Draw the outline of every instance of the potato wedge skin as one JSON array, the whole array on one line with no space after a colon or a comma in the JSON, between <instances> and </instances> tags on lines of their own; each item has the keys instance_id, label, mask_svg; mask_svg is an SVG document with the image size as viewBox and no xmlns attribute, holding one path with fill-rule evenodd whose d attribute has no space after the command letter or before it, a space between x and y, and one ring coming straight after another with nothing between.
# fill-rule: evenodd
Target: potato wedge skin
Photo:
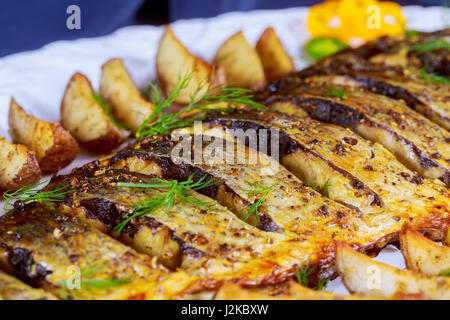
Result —
<instances>
[{"instance_id":1,"label":"potato wedge skin","mask_svg":"<svg viewBox=\"0 0 450 320\"><path fill-rule=\"evenodd\" d=\"M18 105L14 99L11 99L8 122L9 121L10 133L15 143L23 144L36 153L36 157L39 163L42 173L52 173L68 165L76 157L78 150L78 145L76 141L69 132L64 129L59 123L52 123L38 119L26 113L21 106Z\"/></svg>"},{"instance_id":2,"label":"potato wedge skin","mask_svg":"<svg viewBox=\"0 0 450 320\"><path fill-rule=\"evenodd\" d=\"M272 27L268 27L263 33L256 44L256 50L261 60L263 67L266 79L270 81L280 78L296 70L292 60L285 50L281 42Z\"/></svg>"},{"instance_id":3,"label":"potato wedge skin","mask_svg":"<svg viewBox=\"0 0 450 320\"><path fill-rule=\"evenodd\" d=\"M26 185L32 185L39 181L41 175L41 171L34 152L30 150L25 146L20 144L12 144L0 136L0 193L9 190L14 191Z\"/></svg>"},{"instance_id":4,"label":"potato wedge skin","mask_svg":"<svg viewBox=\"0 0 450 320\"><path fill-rule=\"evenodd\" d=\"M128 126L132 133L135 134L139 127L145 119L151 115L154 110L154 105L150 102L144 99L144 98L136 86L124 65L122 59L115 58L106 62L102 67L102 73L100 83L100 92L105 102L111 104L113 108L112 112L118 121Z\"/></svg>"},{"instance_id":5,"label":"potato wedge skin","mask_svg":"<svg viewBox=\"0 0 450 320\"><path fill-rule=\"evenodd\" d=\"M416 296L421 298L436 299L450 299L450 279L445 277L428 277L412 271L406 270L400 270L388 265L378 262L363 254L356 251L348 245L338 241L336 253L336 268L344 284L351 293L364 296L368 296L384 298L391 297L412 297Z\"/></svg>"},{"instance_id":6,"label":"potato wedge skin","mask_svg":"<svg viewBox=\"0 0 450 320\"><path fill-rule=\"evenodd\" d=\"M444 271L450 269L450 248L446 246L440 246L413 229L410 225L405 224L402 229L400 236L401 251L404 257L407 268L414 271L430 276L435 276Z\"/></svg>"},{"instance_id":7,"label":"potato wedge skin","mask_svg":"<svg viewBox=\"0 0 450 320\"><path fill-rule=\"evenodd\" d=\"M244 88L255 89L255 90L261 88L266 82L262 63L259 56L254 48L247 41L242 31L240 31L227 39L224 43L218 50L214 59L215 64L225 69L227 82L231 83L235 86Z\"/></svg>"},{"instance_id":8,"label":"potato wedge skin","mask_svg":"<svg viewBox=\"0 0 450 320\"><path fill-rule=\"evenodd\" d=\"M181 90L174 102L181 105L187 105L190 101L192 96L200 85L204 85L207 80L213 85L225 83L225 75L224 70L216 68L206 62L202 59L192 54L176 37L171 27L167 25L165 32L160 41L156 61L156 68L159 84L166 96L170 94L175 86L182 78L191 73L191 78L189 83L185 89ZM198 93L196 97L200 97L207 92L207 86L204 86Z\"/></svg>"},{"instance_id":9,"label":"potato wedge skin","mask_svg":"<svg viewBox=\"0 0 450 320\"><path fill-rule=\"evenodd\" d=\"M118 128L114 124L106 113L93 97L95 93L89 80L86 76L80 73L75 73L70 79L61 102L61 125L72 134L81 145L93 152L100 153L106 153L120 146L126 139L125 134Z\"/></svg>"}]
</instances>

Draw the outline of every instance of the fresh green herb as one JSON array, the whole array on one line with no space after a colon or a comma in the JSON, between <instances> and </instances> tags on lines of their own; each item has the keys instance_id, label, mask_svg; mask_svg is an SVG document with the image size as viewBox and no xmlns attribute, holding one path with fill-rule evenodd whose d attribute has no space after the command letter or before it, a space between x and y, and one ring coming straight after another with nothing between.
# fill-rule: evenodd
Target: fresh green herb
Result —
<instances>
[{"instance_id":1,"label":"fresh green herb","mask_svg":"<svg viewBox=\"0 0 450 320\"><path fill-rule=\"evenodd\" d=\"M342 99L346 99L348 98L347 91L344 89L332 87L333 88L329 88L324 91L324 94L330 97L337 97Z\"/></svg>"},{"instance_id":2,"label":"fresh green herb","mask_svg":"<svg viewBox=\"0 0 450 320\"><path fill-rule=\"evenodd\" d=\"M420 33L419 31L413 30L406 30L405 33L408 39L409 37L410 39L415 37L419 35Z\"/></svg>"},{"instance_id":3,"label":"fresh green herb","mask_svg":"<svg viewBox=\"0 0 450 320\"><path fill-rule=\"evenodd\" d=\"M246 183L255 189L245 190L244 191L247 195L247 201L253 198L257 199L252 204L246 207L247 213L243 218L244 221L247 221L252 214L256 217L255 224L258 225L260 217L259 216L259 210L260 206L266 207L265 202L268 195L271 191L278 183L275 183L268 187L263 186L258 184L249 182Z\"/></svg>"},{"instance_id":4,"label":"fresh green herb","mask_svg":"<svg viewBox=\"0 0 450 320\"><path fill-rule=\"evenodd\" d=\"M20 201L30 201L34 200L41 201L48 207L54 208L51 202L59 202L64 201L65 195L78 191L76 190L70 190L62 191L70 187L67 185L62 187L54 190L48 191L40 191L39 187L48 181L43 181L32 186L28 185L24 186L13 192L9 191L4 192L3 197L7 200L3 207L5 212L11 204L9 203L13 200Z\"/></svg>"},{"instance_id":5,"label":"fresh green herb","mask_svg":"<svg viewBox=\"0 0 450 320\"><path fill-rule=\"evenodd\" d=\"M120 279L115 277L99 278L93 278L98 271L101 267L101 265L95 264L95 265L85 268L80 269L80 289L88 292L92 292L94 290L105 290L122 286L131 282L133 277L129 277ZM69 290L76 296L82 299L84 295L77 289L69 289L68 286L67 281L61 281L57 283L60 285L62 291L62 295L65 299L69 299Z\"/></svg>"},{"instance_id":6,"label":"fresh green herb","mask_svg":"<svg viewBox=\"0 0 450 320\"><path fill-rule=\"evenodd\" d=\"M322 193L326 192L326 191L330 186L331 188L330 178L328 178L325 183L322 187L319 192Z\"/></svg>"},{"instance_id":7,"label":"fresh green herb","mask_svg":"<svg viewBox=\"0 0 450 320\"><path fill-rule=\"evenodd\" d=\"M119 122L114 116L111 111L112 107L104 101L100 94L93 94L93 97L98 104L99 104L116 127L123 129L129 129L127 125L124 124Z\"/></svg>"},{"instance_id":8,"label":"fresh green herb","mask_svg":"<svg viewBox=\"0 0 450 320\"><path fill-rule=\"evenodd\" d=\"M305 50L312 59L316 60L320 60L324 58L334 54L346 48L349 48L347 44L337 39L333 38L323 37L315 38L308 41L305 46Z\"/></svg>"},{"instance_id":9,"label":"fresh green herb","mask_svg":"<svg viewBox=\"0 0 450 320\"><path fill-rule=\"evenodd\" d=\"M324 193L331 185L330 180L332 178L328 178L325 183L322 187L320 187L312 180L309 181L308 185L309 185L311 189L320 193Z\"/></svg>"},{"instance_id":10,"label":"fresh green herb","mask_svg":"<svg viewBox=\"0 0 450 320\"><path fill-rule=\"evenodd\" d=\"M218 109L208 108L208 106L223 102L246 105L253 109L261 109L266 108L262 105L251 100L253 97L250 90L239 88L232 88L226 85L220 85L212 86L209 81L209 78L201 82L191 96L188 105L182 110L173 114L167 114L166 109L171 106L182 90L187 88L193 76L193 71L178 80L169 96L165 98L158 87L152 83L149 84L151 91L152 102L155 107L154 111L142 124L137 131L136 137L141 138L147 136L162 135L167 133L174 129L186 127L193 125L194 121L201 120L204 118L187 119L179 118L183 115L194 110L199 111L214 111ZM206 87L206 92L200 96L199 95Z\"/></svg>"},{"instance_id":11,"label":"fresh green herb","mask_svg":"<svg viewBox=\"0 0 450 320\"><path fill-rule=\"evenodd\" d=\"M310 277L313 273L315 269L315 266L311 267L310 264L311 264L311 260L309 260L306 266L305 266L300 269L296 268L296 274L297 282L301 285L308 287L309 283L309 279ZM326 288L328 284L328 279L324 278L320 278L317 285L312 289L317 290L326 290Z\"/></svg>"},{"instance_id":12,"label":"fresh green herb","mask_svg":"<svg viewBox=\"0 0 450 320\"><path fill-rule=\"evenodd\" d=\"M424 53L426 52L433 51L441 49L450 49L450 43L446 39L442 37L437 37L439 38L434 39L421 43L417 43L408 47L408 52L413 52L419 55Z\"/></svg>"},{"instance_id":13,"label":"fresh green herb","mask_svg":"<svg viewBox=\"0 0 450 320\"><path fill-rule=\"evenodd\" d=\"M439 273L439 277L440 276L450 277L450 269L446 269L448 270L445 270Z\"/></svg>"},{"instance_id":14,"label":"fresh green herb","mask_svg":"<svg viewBox=\"0 0 450 320\"><path fill-rule=\"evenodd\" d=\"M428 68L428 64L425 64L419 71L420 76L425 80L430 83L437 84L450 84L450 81L449 77L443 76L433 73L429 73L425 70Z\"/></svg>"},{"instance_id":15,"label":"fresh green herb","mask_svg":"<svg viewBox=\"0 0 450 320\"><path fill-rule=\"evenodd\" d=\"M206 175L197 181L193 181L194 173L185 181L179 182L176 180L167 181L162 179L156 178L152 179L153 183L148 184L118 183L117 186L121 187L150 189L154 188L163 189L169 189L166 193L153 197L153 198L141 201L132 207L132 211L126 215L126 219L115 227L115 236L117 237L122 231L125 226L132 220L138 217L152 214L158 210L163 209L167 210L174 206L178 200L184 201L192 205L207 209L211 209L216 204L212 201L205 201L197 199L192 193L191 191L195 191L212 186L216 183L211 179L205 182Z\"/></svg>"}]
</instances>

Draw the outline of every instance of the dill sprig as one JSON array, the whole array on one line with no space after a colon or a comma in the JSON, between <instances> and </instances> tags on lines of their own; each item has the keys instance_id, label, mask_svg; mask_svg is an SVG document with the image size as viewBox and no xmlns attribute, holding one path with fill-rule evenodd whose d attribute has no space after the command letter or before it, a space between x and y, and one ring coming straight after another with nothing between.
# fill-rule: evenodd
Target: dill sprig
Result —
<instances>
[{"instance_id":1,"label":"dill sprig","mask_svg":"<svg viewBox=\"0 0 450 320\"><path fill-rule=\"evenodd\" d=\"M115 227L115 234L116 238L122 231L125 226L132 220L138 217L152 214L158 210L161 209L169 210L179 200L184 201L192 205L200 207L204 209L212 209L216 203L212 201L204 201L196 198L194 194L190 191L195 191L209 187L217 183L211 179L205 182L206 175L201 178L197 181L193 180L194 174L191 174L186 181L180 182L176 180L167 181L159 178L153 178L151 184L118 183L117 186L121 187L150 189L154 188L163 189L169 189L166 193L139 202L131 208L132 210L126 215L126 219Z\"/></svg>"},{"instance_id":2,"label":"dill sprig","mask_svg":"<svg viewBox=\"0 0 450 320\"><path fill-rule=\"evenodd\" d=\"M163 135L174 129L187 127L193 125L195 121L204 119L205 117L185 119L179 117L194 110L202 112L206 111L215 111L219 109L206 107L219 103L224 102L232 104L246 105L253 109L262 109L266 107L252 100L253 96L251 90L239 88L233 88L228 85L210 85L210 77L201 82L191 95L189 103L184 109L172 114L167 114L166 109L171 106L179 95L181 91L188 87L193 75L193 71L181 78L180 76L171 93L165 98L158 87L154 83L149 83L153 105L155 106L155 110L142 124L138 129L136 133L136 138L141 138L147 136ZM206 92L199 96L200 92L204 91L206 87Z\"/></svg>"},{"instance_id":3,"label":"dill sprig","mask_svg":"<svg viewBox=\"0 0 450 320\"><path fill-rule=\"evenodd\" d=\"M104 101L100 94L93 94L93 97L97 103L98 103L105 112L113 124L117 127L121 129L128 129L130 128L126 125L118 121L114 116L111 110L112 108L111 106Z\"/></svg>"},{"instance_id":4,"label":"dill sprig","mask_svg":"<svg viewBox=\"0 0 450 320\"><path fill-rule=\"evenodd\" d=\"M308 287L309 283L309 279L310 277L313 273L315 269L315 266L310 267L311 263L310 259L304 268L303 266L300 270L297 266L296 270L296 274L297 282L301 285ZM328 279L324 278L321 277L315 287L312 288L315 290L326 290L326 288L328 284Z\"/></svg>"},{"instance_id":5,"label":"dill sprig","mask_svg":"<svg viewBox=\"0 0 450 320\"><path fill-rule=\"evenodd\" d=\"M446 39L442 37L437 37L439 38L434 39L421 43L417 43L408 47L408 52L413 52L419 55L424 53L426 52L433 51L441 49L450 49L450 43Z\"/></svg>"},{"instance_id":6,"label":"dill sprig","mask_svg":"<svg viewBox=\"0 0 450 320\"><path fill-rule=\"evenodd\" d=\"M445 270L439 273L438 275L441 276L450 277L450 269L446 269L448 270Z\"/></svg>"},{"instance_id":7,"label":"dill sprig","mask_svg":"<svg viewBox=\"0 0 450 320\"><path fill-rule=\"evenodd\" d=\"M420 35L420 32L416 30L406 30L405 33L408 39L409 38L413 38Z\"/></svg>"},{"instance_id":8,"label":"dill sprig","mask_svg":"<svg viewBox=\"0 0 450 320\"><path fill-rule=\"evenodd\" d=\"M332 87L325 90L324 93L326 96L333 97L337 97L342 99L346 99L348 98L347 91L344 89Z\"/></svg>"},{"instance_id":9,"label":"dill sprig","mask_svg":"<svg viewBox=\"0 0 450 320\"><path fill-rule=\"evenodd\" d=\"M133 277L121 278L112 277L100 278L93 278L102 266L98 264L96 264L89 267L80 269L80 292L77 288L71 289L68 288L67 281L60 281L57 283L61 286L62 295L65 299L69 299L69 290L76 296L80 298L85 297L82 293L83 290L92 293L93 290L105 290L122 286L131 282Z\"/></svg>"},{"instance_id":10,"label":"dill sprig","mask_svg":"<svg viewBox=\"0 0 450 320\"><path fill-rule=\"evenodd\" d=\"M251 201L252 197L257 199L250 205L246 207L247 213L243 218L244 221L247 221L252 214L256 217L255 224L256 226L259 222L259 210L260 206L266 207L265 201L267 197L274 187L278 185L278 183L275 183L268 187L264 187L264 186L246 181L247 184L254 188L250 190L243 190L247 195L247 200Z\"/></svg>"},{"instance_id":11,"label":"dill sprig","mask_svg":"<svg viewBox=\"0 0 450 320\"><path fill-rule=\"evenodd\" d=\"M430 83L435 84L450 84L450 80L449 77L443 76L433 73L429 73L425 70L428 68L428 64L426 63L419 71L420 76L425 80Z\"/></svg>"},{"instance_id":12,"label":"dill sprig","mask_svg":"<svg viewBox=\"0 0 450 320\"><path fill-rule=\"evenodd\" d=\"M331 184L330 179L332 178L328 178L323 186L321 187L312 180L311 179L308 183L308 186L315 191L319 192L320 193L324 193L330 186L331 188Z\"/></svg>"},{"instance_id":13,"label":"dill sprig","mask_svg":"<svg viewBox=\"0 0 450 320\"><path fill-rule=\"evenodd\" d=\"M49 191L40 191L39 187L48 182L46 180L31 186L29 185L24 186L13 192L9 190L4 193L3 196L6 200L2 210L6 211L12 200L21 201L41 201L48 207L54 208L51 202L62 202L66 195L78 191L76 190L70 190L62 191L70 187L67 185L57 189Z\"/></svg>"}]
</instances>

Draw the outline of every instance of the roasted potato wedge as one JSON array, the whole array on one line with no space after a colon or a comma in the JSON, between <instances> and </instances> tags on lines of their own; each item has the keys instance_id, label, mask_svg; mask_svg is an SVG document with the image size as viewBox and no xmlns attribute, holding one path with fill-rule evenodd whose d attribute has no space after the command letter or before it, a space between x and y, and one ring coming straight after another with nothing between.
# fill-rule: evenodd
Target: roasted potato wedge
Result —
<instances>
[{"instance_id":1,"label":"roasted potato wedge","mask_svg":"<svg viewBox=\"0 0 450 320\"><path fill-rule=\"evenodd\" d=\"M151 115L154 110L154 105L143 97L125 67L123 63L122 59L115 58L108 61L102 66L102 73L100 83L100 92L103 99L114 108L112 111L115 117L119 122L124 124L130 129L133 134L137 131L142 122Z\"/></svg>"},{"instance_id":2,"label":"roasted potato wedge","mask_svg":"<svg viewBox=\"0 0 450 320\"><path fill-rule=\"evenodd\" d=\"M95 93L90 82L87 77L80 73L75 73L70 79L65 91L61 104L61 124L67 130L78 140L81 145L94 152L106 153L120 146L126 139L124 132L116 126L107 113L98 102L94 98Z\"/></svg>"},{"instance_id":3,"label":"roasted potato wedge","mask_svg":"<svg viewBox=\"0 0 450 320\"><path fill-rule=\"evenodd\" d=\"M41 174L40 168L34 152L30 150L25 146L20 144L12 144L0 136L0 193L9 190L14 191L26 185L34 184L39 181Z\"/></svg>"},{"instance_id":4,"label":"roasted potato wedge","mask_svg":"<svg viewBox=\"0 0 450 320\"><path fill-rule=\"evenodd\" d=\"M256 44L256 50L261 60L263 66L265 77L268 81L274 80L282 77L296 70L292 60L285 50L277 35L272 27L268 27L263 33Z\"/></svg>"},{"instance_id":5,"label":"roasted potato wedge","mask_svg":"<svg viewBox=\"0 0 450 320\"><path fill-rule=\"evenodd\" d=\"M197 92L197 98L205 94L208 88L208 84L213 86L225 83L225 75L223 69L214 67L198 57L193 55L189 51L175 36L170 26L167 26L164 34L160 41L156 61L156 66L158 82L166 96L172 92L175 85L184 77L191 74L191 78L186 88L180 91L174 102L181 105L185 105L189 103L192 97L200 86L204 86Z\"/></svg>"},{"instance_id":6,"label":"roasted potato wedge","mask_svg":"<svg viewBox=\"0 0 450 320\"><path fill-rule=\"evenodd\" d=\"M285 290L281 294L275 295L271 295L257 288L253 289L249 289L243 288L231 282L225 282L217 292L215 296L215 300L339 300L348 299L352 300L361 298L356 296L336 294L330 292L314 290L300 285L291 280L286 286Z\"/></svg>"},{"instance_id":7,"label":"roasted potato wedge","mask_svg":"<svg viewBox=\"0 0 450 320\"><path fill-rule=\"evenodd\" d=\"M438 275L442 272L450 269L450 247L438 245L424 236L420 233L412 229L409 225L405 225L402 229L400 236L401 251L404 257L407 268L411 270L419 272L425 275L432 276Z\"/></svg>"},{"instance_id":8,"label":"roasted potato wedge","mask_svg":"<svg viewBox=\"0 0 450 320\"><path fill-rule=\"evenodd\" d=\"M30 149L35 152L40 168L43 173L50 173L55 172L69 164L76 157L78 150L78 145L76 141L69 132L64 129L59 123L52 123L38 119L26 113L21 106L20 107L12 97L10 104L9 115L9 120L10 133L14 142L25 145Z\"/></svg>"},{"instance_id":9,"label":"roasted potato wedge","mask_svg":"<svg viewBox=\"0 0 450 320\"><path fill-rule=\"evenodd\" d=\"M418 297L432 299L450 299L450 278L434 276L430 277L408 270L400 270L396 268L373 260L369 257L352 249L349 245L342 243L338 243L336 255L336 268L341 277L344 284L351 293L364 296L368 296L384 298L394 296L406 296L417 295Z\"/></svg>"},{"instance_id":10,"label":"roasted potato wedge","mask_svg":"<svg viewBox=\"0 0 450 320\"><path fill-rule=\"evenodd\" d=\"M226 80L234 86L243 88L258 89L265 85L265 77L263 67L261 60L256 51L249 43L246 39L242 31L240 31L229 38L218 50L214 59L214 63L219 66L224 68L226 76Z\"/></svg>"}]
</instances>

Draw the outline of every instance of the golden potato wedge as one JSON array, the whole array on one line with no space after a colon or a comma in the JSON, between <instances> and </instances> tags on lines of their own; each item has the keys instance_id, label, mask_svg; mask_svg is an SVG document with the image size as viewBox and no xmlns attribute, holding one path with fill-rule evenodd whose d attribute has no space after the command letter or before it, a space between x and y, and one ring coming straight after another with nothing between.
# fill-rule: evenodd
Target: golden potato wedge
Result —
<instances>
[{"instance_id":1,"label":"golden potato wedge","mask_svg":"<svg viewBox=\"0 0 450 320\"><path fill-rule=\"evenodd\" d=\"M30 150L25 146L20 144L12 144L2 137L0 137L0 193L9 190L14 191L26 185L34 184L39 181L41 174L40 168L34 152Z\"/></svg>"},{"instance_id":2,"label":"golden potato wedge","mask_svg":"<svg viewBox=\"0 0 450 320\"><path fill-rule=\"evenodd\" d=\"M225 75L223 69L214 67L198 57L193 55L189 51L175 36L170 26L166 26L165 32L160 41L156 61L156 66L158 82L166 96L170 94L177 83L184 77L191 73L191 78L186 88L181 90L174 102L181 105L185 105L189 103L196 90L203 84L203 88L197 92L197 98L205 94L208 88L207 83L214 86L220 84L225 83Z\"/></svg>"},{"instance_id":3,"label":"golden potato wedge","mask_svg":"<svg viewBox=\"0 0 450 320\"><path fill-rule=\"evenodd\" d=\"M439 275L443 271L450 270L450 247L438 245L424 236L420 233L412 229L409 225L405 224L402 229L400 236L401 251L404 257L407 268L411 270L416 271L429 276Z\"/></svg>"},{"instance_id":4,"label":"golden potato wedge","mask_svg":"<svg viewBox=\"0 0 450 320\"><path fill-rule=\"evenodd\" d=\"M290 56L288 55L273 28L269 27L263 32L256 45L256 50L261 60L263 67L266 80L271 81L282 77L294 71L295 71L295 66Z\"/></svg>"},{"instance_id":5,"label":"golden potato wedge","mask_svg":"<svg viewBox=\"0 0 450 320\"><path fill-rule=\"evenodd\" d=\"M224 68L227 82L228 82L237 87L253 89L258 89L265 85L265 76L261 60L256 51L247 41L242 31L240 31L229 38L218 50L214 59L214 63L219 66Z\"/></svg>"},{"instance_id":6,"label":"golden potato wedge","mask_svg":"<svg viewBox=\"0 0 450 320\"><path fill-rule=\"evenodd\" d=\"M130 129L133 134L137 131L142 122L151 115L154 110L154 105L143 97L125 67L123 63L122 59L115 58L108 61L102 66L102 72L100 84L100 92L103 99L114 108L112 111L115 117L119 122L124 124Z\"/></svg>"},{"instance_id":7,"label":"golden potato wedge","mask_svg":"<svg viewBox=\"0 0 450 320\"><path fill-rule=\"evenodd\" d=\"M64 129L59 123L52 123L38 119L26 113L21 106L20 107L12 97L10 104L8 123L10 128L10 133L14 142L25 145L30 149L35 152L40 168L43 173L49 173L54 172L68 165L76 157L78 150L78 145L76 141L69 132Z\"/></svg>"},{"instance_id":8,"label":"golden potato wedge","mask_svg":"<svg viewBox=\"0 0 450 320\"><path fill-rule=\"evenodd\" d=\"M126 139L124 132L114 124L110 117L94 97L95 93L89 80L86 76L80 73L75 73L70 79L65 91L61 104L61 124L67 130L76 138L81 145L94 152L102 153L106 153L120 146Z\"/></svg>"},{"instance_id":9,"label":"golden potato wedge","mask_svg":"<svg viewBox=\"0 0 450 320\"><path fill-rule=\"evenodd\" d=\"M422 298L425 297L429 299L450 299L450 278L434 276L430 277L408 270L400 270L396 268L373 260L369 257L352 249L349 245L342 243L338 243L336 254L336 268L341 277L344 284L351 293L364 296L380 297L403 296L407 296L416 295Z\"/></svg>"},{"instance_id":10,"label":"golden potato wedge","mask_svg":"<svg viewBox=\"0 0 450 320\"><path fill-rule=\"evenodd\" d=\"M265 293L257 288L253 289L249 289L243 288L231 282L225 282L217 292L214 299L217 300L341 300L345 299L350 300L361 299L360 297L352 295L345 295L330 293L332 292L314 290L300 285L293 281L290 281L286 286L285 292L276 296Z\"/></svg>"}]
</instances>

